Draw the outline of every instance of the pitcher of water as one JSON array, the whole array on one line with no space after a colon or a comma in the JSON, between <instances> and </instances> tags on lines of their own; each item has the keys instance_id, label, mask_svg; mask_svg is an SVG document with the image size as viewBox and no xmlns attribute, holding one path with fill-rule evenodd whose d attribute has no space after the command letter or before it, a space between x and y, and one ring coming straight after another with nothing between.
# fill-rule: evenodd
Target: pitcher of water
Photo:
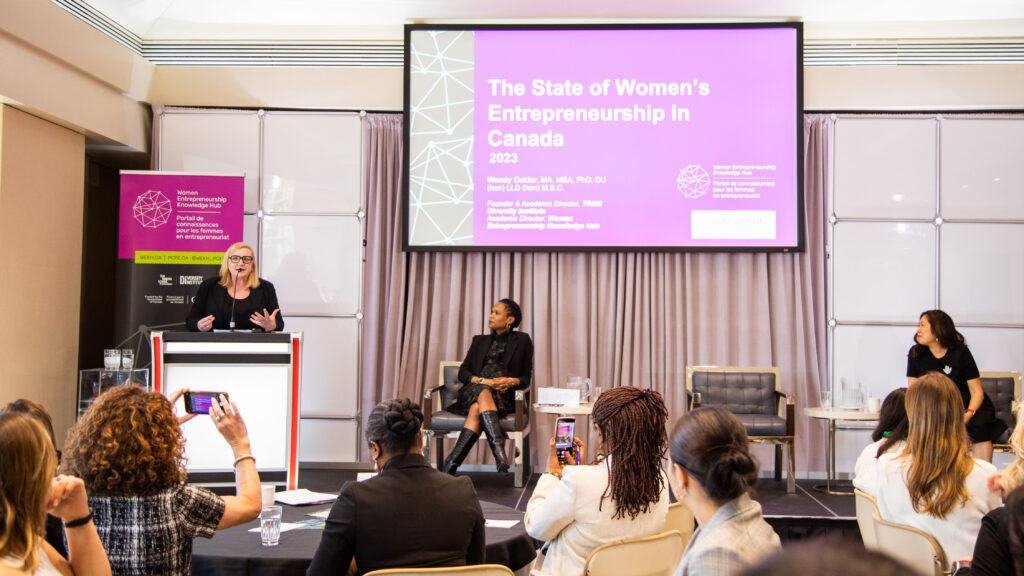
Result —
<instances>
[{"instance_id":1,"label":"pitcher of water","mask_svg":"<svg viewBox=\"0 0 1024 576\"><path fill-rule=\"evenodd\" d=\"M575 389L580 391L580 402L589 402L592 389L592 383L591 379L580 376L570 376L569 380L566 386L569 389Z\"/></svg>"}]
</instances>

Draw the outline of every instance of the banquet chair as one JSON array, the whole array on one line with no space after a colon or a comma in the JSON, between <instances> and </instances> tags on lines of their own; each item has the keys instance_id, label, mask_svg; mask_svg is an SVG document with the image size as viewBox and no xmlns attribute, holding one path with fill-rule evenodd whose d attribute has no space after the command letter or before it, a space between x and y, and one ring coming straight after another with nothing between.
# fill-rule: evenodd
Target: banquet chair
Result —
<instances>
[{"instance_id":1,"label":"banquet chair","mask_svg":"<svg viewBox=\"0 0 1024 576\"><path fill-rule=\"evenodd\" d=\"M775 480L780 482L782 470L782 446L788 446L787 493L795 493L795 409L793 398L781 392L779 368L775 367L687 366L686 371L687 396L700 392L703 406L721 406L731 411L744 425L750 442L758 444L773 444L775 448Z\"/></svg>"},{"instance_id":2,"label":"banquet chair","mask_svg":"<svg viewBox=\"0 0 1024 576\"><path fill-rule=\"evenodd\" d=\"M423 410L424 416L423 426L425 458L430 462L432 451L436 451L435 456L435 466L439 469L443 468L444 452L444 437L456 439L466 418L446 410L457 401L459 389L464 385L457 379L461 362L453 361L442 361L440 365L438 386L424 390ZM515 390L515 409L501 420L501 428L515 445L514 469L514 487L521 488L530 475L529 442L530 390Z\"/></svg>"},{"instance_id":3,"label":"banquet chair","mask_svg":"<svg viewBox=\"0 0 1024 576\"><path fill-rule=\"evenodd\" d=\"M952 573L944 551L939 543L930 535L914 527L892 523L882 519L875 511L872 515L879 551L899 560L914 570L918 576L944 576Z\"/></svg>"},{"instance_id":4,"label":"banquet chair","mask_svg":"<svg viewBox=\"0 0 1024 576\"><path fill-rule=\"evenodd\" d=\"M506 566L494 564L481 564L468 566L424 568L401 568L376 570L365 574L365 576L420 576L424 575L443 576L513 576L513 572Z\"/></svg>"},{"instance_id":5,"label":"banquet chair","mask_svg":"<svg viewBox=\"0 0 1024 576\"><path fill-rule=\"evenodd\" d=\"M1001 436L993 441L993 450L999 452L1013 452L1008 442L1016 424L1014 409L1021 399L1021 373L1016 371L1002 372L992 372L986 371L980 373L983 391L992 401L995 407L996 417L1006 423L1007 429Z\"/></svg>"},{"instance_id":6,"label":"banquet chair","mask_svg":"<svg viewBox=\"0 0 1024 576\"><path fill-rule=\"evenodd\" d=\"M672 576L681 559L684 548L684 542L678 531L672 530L657 535L623 540L604 544L596 548L589 556L585 565L583 576Z\"/></svg>"},{"instance_id":7,"label":"banquet chair","mask_svg":"<svg viewBox=\"0 0 1024 576\"><path fill-rule=\"evenodd\" d=\"M678 501L669 505L665 526L663 531L668 532L673 530L678 531L685 545L690 539L695 529L695 520L691 512Z\"/></svg>"},{"instance_id":8,"label":"banquet chair","mask_svg":"<svg viewBox=\"0 0 1024 576\"><path fill-rule=\"evenodd\" d=\"M857 522L865 548L877 551L879 547L875 530L873 515L878 513L877 501L874 497L865 493L858 489L855 489L855 511Z\"/></svg>"}]
</instances>

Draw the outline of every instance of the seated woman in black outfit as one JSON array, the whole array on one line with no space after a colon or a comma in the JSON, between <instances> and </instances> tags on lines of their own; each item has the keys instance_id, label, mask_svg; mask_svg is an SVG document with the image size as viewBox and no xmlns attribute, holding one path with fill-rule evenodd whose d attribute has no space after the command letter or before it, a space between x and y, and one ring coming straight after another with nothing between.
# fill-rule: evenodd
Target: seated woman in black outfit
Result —
<instances>
[{"instance_id":1,"label":"seated woman in black outfit","mask_svg":"<svg viewBox=\"0 0 1024 576\"><path fill-rule=\"evenodd\" d=\"M345 574L354 560L356 575L380 569L406 567L442 567L478 564L484 562L485 540L484 517L471 480L467 477L453 478L432 469L421 453L421 429L423 417L420 407L406 398L379 403L372 411L367 421L366 433L370 455L379 474L363 482L346 482L327 518L321 541L308 569L307 575Z\"/></svg>"},{"instance_id":2,"label":"seated woman in black outfit","mask_svg":"<svg viewBox=\"0 0 1024 576\"><path fill-rule=\"evenodd\" d=\"M954 382L960 393L965 410L964 419L971 446L971 456L991 462L993 453L992 440L999 437L1007 426L996 417L994 405L982 389L979 370L962 334L958 332L951 317L942 310L929 310L921 314L917 331L914 338L915 344L908 353L908 365L907 370L908 386L912 386L919 378L930 372L941 372Z\"/></svg>"},{"instance_id":3,"label":"seated woman in black outfit","mask_svg":"<svg viewBox=\"0 0 1024 576\"><path fill-rule=\"evenodd\" d=\"M467 416L466 421L452 451L445 460L443 471L454 474L482 432L485 432L499 472L508 472L509 464L504 447L506 436L500 425L500 420L514 409L515 391L529 388L533 365L533 345L529 334L513 331L522 321L522 311L515 301L506 298L501 300L492 307L488 324L491 334L474 336L469 350L459 370L459 379L463 384L456 403L447 409L451 412Z\"/></svg>"},{"instance_id":4,"label":"seated woman in black outfit","mask_svg":"<svg viewBox=\"0 0 1024 576\"><path fill-rule=\"evenodd\" d=\"M232 329L245 330L260 329L267 332L284 330L284 320L280 314L276 292L272 284L258 276L252 247L239 241L228 248L222 261L219 277L206 279L200 286L194 299L192 308L186 320L187 330L207 332L216 329L223 330Z\"/></svg>"}]
</instances>

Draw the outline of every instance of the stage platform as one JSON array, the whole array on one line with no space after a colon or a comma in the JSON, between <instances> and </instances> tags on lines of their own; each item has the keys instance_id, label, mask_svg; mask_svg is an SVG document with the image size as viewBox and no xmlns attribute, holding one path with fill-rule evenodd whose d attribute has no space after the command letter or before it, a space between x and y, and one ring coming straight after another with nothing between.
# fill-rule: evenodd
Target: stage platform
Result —
<instances>
[{"instance_id":1,"label":"stage platform","mask_svg":"<svg viewBox=\"0 0 1024 576\"><path fill-rule=\"evenodd\" d=\"M855 518L855 504L853 496L831 495L819 493L812 486L821 484L822 480L798 480L795 494L786 494L785 481L776 482L769 479L760 479L752 496L762 505L765 517L782 539L783 543L810 538L825 537L862 542ZM535 474L522 488L514 488L512 474L502 475L491 472L469 472L465 474L473 480L479 499L518 509L524 511L539 476ZM301 468L298 486L316 491L337 493L343 483L356 478L356 470Z\"/></svg>"}]
</instances>

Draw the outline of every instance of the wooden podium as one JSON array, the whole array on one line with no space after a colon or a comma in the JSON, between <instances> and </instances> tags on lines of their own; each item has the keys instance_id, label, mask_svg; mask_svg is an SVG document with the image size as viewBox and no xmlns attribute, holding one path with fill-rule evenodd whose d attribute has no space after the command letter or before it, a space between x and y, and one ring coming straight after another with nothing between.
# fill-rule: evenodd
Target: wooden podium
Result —
<instances>
[{"instance_id":1,"label":"wooden podium","mask_svg":"<svg viewBox=\"0 0 1024 576\"><path fill-rule=\"evenodd\" d=\"M153 390L169 396L183 388L199 391L225 392L236 405L246 424L261 483L271 483L291 489L297 488L302 333L267 333L227 332L207 333L154 331L150 334ZM200 415L182 426L186 442L187 468L190 482L208 485L234 485L233 455L230 448L208 417ZM184 409L180 402L175 411L183 415Z\"/></svg>"}]
</instances>

